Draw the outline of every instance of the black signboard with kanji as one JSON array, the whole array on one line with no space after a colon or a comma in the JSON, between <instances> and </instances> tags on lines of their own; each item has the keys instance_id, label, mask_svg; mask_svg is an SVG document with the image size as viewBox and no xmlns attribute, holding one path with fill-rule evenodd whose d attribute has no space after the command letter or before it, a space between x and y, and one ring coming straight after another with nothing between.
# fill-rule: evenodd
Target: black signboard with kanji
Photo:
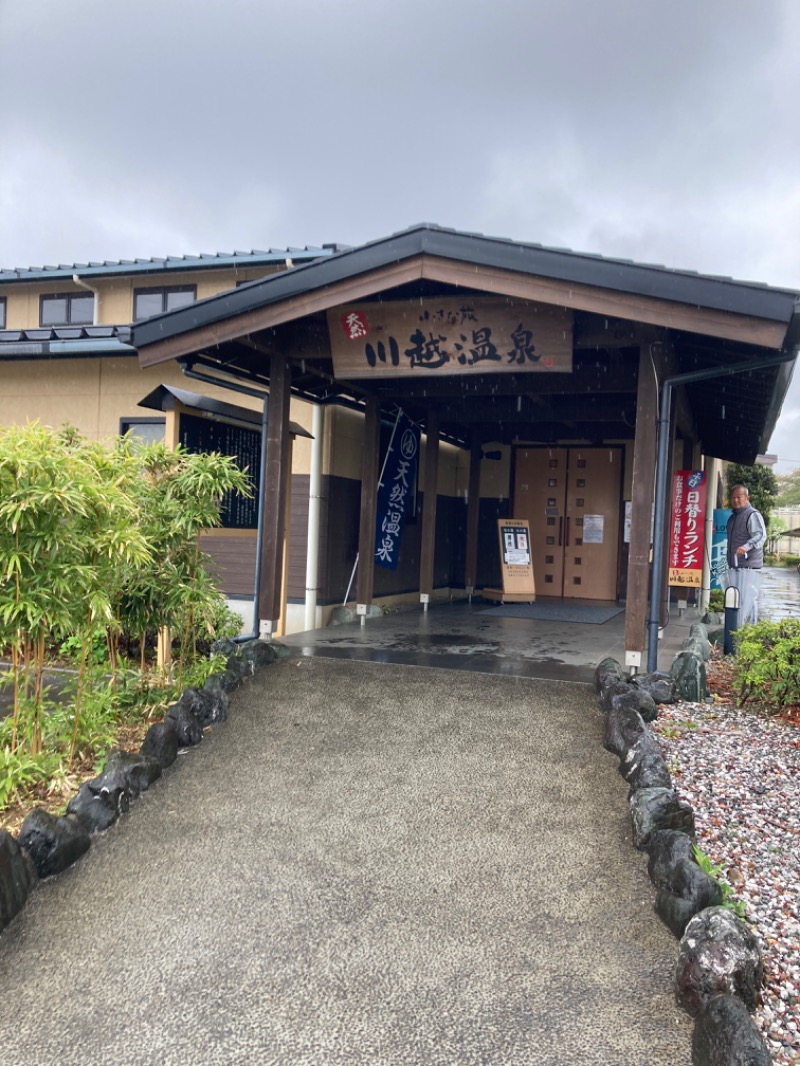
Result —
<instances>
[{"instance_id":1,"label":"black signboard with kanji","mask_svg":"<svg viewBox=\"0 0 800 1066\"><path fill-rule=\"evenodd\" d=\"M234 457L240 469L246 469L251 479L253 495L250 499L235 493L227 493L223 500L221 522L223 529L256 529L258 513L258 481L260 465L261 429L252 429L229 422L206 418L181 412L179 418L179 444L192 453L215 452Z\"/></svg>"}]
</instances>

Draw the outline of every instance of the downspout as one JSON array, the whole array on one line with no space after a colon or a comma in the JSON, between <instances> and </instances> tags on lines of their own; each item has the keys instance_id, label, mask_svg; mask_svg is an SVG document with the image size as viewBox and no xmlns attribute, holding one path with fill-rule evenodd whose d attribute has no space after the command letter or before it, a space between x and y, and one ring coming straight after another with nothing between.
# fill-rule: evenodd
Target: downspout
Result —
<instances>
[{"instance_id":1,"label":"downspout","mask_svg":"<svg viewBox=\"0 0 800 1066\"><path fill-rule=\"evenodd\" d=\"M268 424L269 396L266 392L232 382L228 382L210 375L195 371L189 360L177 360L184 375L190 378L257 398L262 399L261 442L259 481L259 496L257 520L256 559L253 613L254 627L252 632L234 638L237 643L259 638L261 560L264 529L264 510L266 483L266 444Z\"/></svg>"},{"instance_id":2,"label":"downspout","mask_svg":"<svg viewBox=\"0 0 800 1066\"><path fill-rule=\"evenodd\" d=\"M663 560L666 517L666 489L669 449L669 436L672 390L676 386L728 376L796 360L800 349L795 348L790 354L785 353L771 358L754 360L736 365L686 373L669 378L663 381L658 426L658 445L656 475L651 598L648 625L648 647L647 668L650 673L657 671L658 649L658 632L660 625L660 604L663 580Z\"/></svg>"},{"instance_id":3,"label":"downspout","mask_svg":"<svg viewBox=\"0 0 800 1066\"><path fill-rule=\"evenodd\" d=\"M320 528L323 442L324 430L324 407L316 404L312 410L312 434L308 522L306 576L306 597L304 623L306 631L316 628L317 595L318 591L318 565Z\"/></svg>"},{"instance_id":4,"label":"downspout","mask_svg":"<svg viewBox=\"0 0 800 1066\"><path fill-rule=\"evenodd\" d=\"M75 272L72 276L73 283L82 288L92 293L94 298L93 307L93 325L99 325L99 309L100 295L97 289L91 286L80 278Z\"/></svg>"}]
</instances>

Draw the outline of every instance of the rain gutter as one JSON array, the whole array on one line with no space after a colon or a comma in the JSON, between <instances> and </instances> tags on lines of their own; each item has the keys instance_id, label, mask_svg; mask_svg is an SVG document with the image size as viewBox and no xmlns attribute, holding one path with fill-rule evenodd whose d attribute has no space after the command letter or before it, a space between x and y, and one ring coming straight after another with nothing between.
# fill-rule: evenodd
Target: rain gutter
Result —
<instances>
[{"instance_id":1,"label":"rain gutter","mask_svg":"<svg viewBox=\"0 0 800 1066\"><path fill-rule=\"evenodd\" d=\"M93 325L99 325L99 315L100 295L97 289L91 286L81 279L78 273L73 273L72 280L74 284L92 293L93 295Z\"/></svg>"},{"instance_id":2,"label":"rain gutter","mask_svg":"<svg viewBox=\"0 0 800 1066\"><path fill-rule=\"evenodd\" d=\"M322 480L322 465L324 437L324 408L316 403L312 409L312 432L308 522L307 529L306 590L304 621L305 631L317 628L316 623L318 592L318 567L321 518Z\"/></svg>"},{"instance_id":3,"label":"rain gutter","mask_svg":"<svg viewBox=\"0 0 800 1066\"><path fill-rule=\"evenodd\" d=\"M666 522L666 494L670 432L670 418L673 387L777 365L795 360L800 352L800 347L795 347L790 354L785 352L770 358L761 358L731 366L714 368L682 374L666 379L662 385L660 409L658 424L658 439L653 537L652 579L650 608L647 628L648 638L647 670L651 673L657 671L658 647L658 633L660 626L660 604L663 582L664 537Z\"/></svg>"},{"instance_id":4,"label":"rain gutter","mask_svg":"<svg viewBox=\"0 0 800 1066\"><path fill-rule=\"evenodd\" d=\"M137 351L133 346L113 338L72 340L0 342L0 360L9 359L43 359L59 356L82 358L97 357L110 354L135 356Z\"/></svg>"}]
</instances>

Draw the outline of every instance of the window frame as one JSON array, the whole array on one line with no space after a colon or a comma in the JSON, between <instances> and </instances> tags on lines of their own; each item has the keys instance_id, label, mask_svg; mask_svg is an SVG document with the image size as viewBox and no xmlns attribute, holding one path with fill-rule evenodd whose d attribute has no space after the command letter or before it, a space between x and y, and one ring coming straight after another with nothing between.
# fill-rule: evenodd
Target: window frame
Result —
<instances>
[{"instance_id":1,"label":"window frame","mask_svg":"<svg viewBox=\"0 0 800 1066\"><path fill-rule=\"evenodd\" d=\"M192 294L192 299L189 303L197 302L197 287L194 283L190 285L172 285L134 288L133 293L132 321L136 322L167 312L167 298L170 293L188 292ZM140 295L157 295L161 295L161 311L155 311L152 315L137 316L137 300Z\"/></svg>"},{"instance_id":2,"label":"window frame","mask_svg":"<svg viewBox=\"0 0 800 1066\"><path fill-rule=\"evenodd\" d=\"M145 425L160 425L164 431L162 438L166 433L166 420L165 416L124 416L119 418L119 436L123 438L134 426ZM146 441L148 438L138 438Z\"/></svg>"},{"instance_id":3,"label":"window frame","mask_svg":"<svg viewBox=\"0 0 800 1066\"><path fill-rule=\"evenodd\" d=\"M3 296L4 297L0 297L0 330L5 330L7 327L7 298Z\"/></svg>"},{"instance_id":4,"label":"window frame","mask_svg":"<svg viewBox=\"0 0 800 1066\"><path fill-rule=\"evenodd\" d=\"M39 300L39 328L54 328L70 326L85 326L94 324L94 316L95 298L93 294L84 292L60 292L56 293L41 293ZM66 320L62 321L45 323L43 314L45 302L65 299L67 308ZM87 321L74 321L72 314L72 305L75 300L91 301L91 312Z\"/></svg>"}]
</instances>

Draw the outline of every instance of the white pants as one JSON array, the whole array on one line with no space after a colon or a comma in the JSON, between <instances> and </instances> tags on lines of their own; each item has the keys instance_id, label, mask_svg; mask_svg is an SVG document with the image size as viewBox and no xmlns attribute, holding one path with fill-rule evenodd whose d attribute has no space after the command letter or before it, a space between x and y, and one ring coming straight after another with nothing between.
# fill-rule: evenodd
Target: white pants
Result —
<instances>
[{"instance_id":1,"label":"white pants","mask_svg":"<svg viewBox=\"0 0 800 1066\"><path fill-rule=\"evenodd\" d=\"M730 568L727 573L727 587L732 586L738 588L740 593L739 614L739 626L758 623L758 603L761 580L761 570L749 568Z\"/></svg>"}]
</instances>

